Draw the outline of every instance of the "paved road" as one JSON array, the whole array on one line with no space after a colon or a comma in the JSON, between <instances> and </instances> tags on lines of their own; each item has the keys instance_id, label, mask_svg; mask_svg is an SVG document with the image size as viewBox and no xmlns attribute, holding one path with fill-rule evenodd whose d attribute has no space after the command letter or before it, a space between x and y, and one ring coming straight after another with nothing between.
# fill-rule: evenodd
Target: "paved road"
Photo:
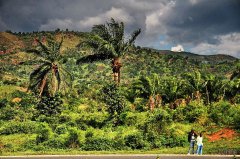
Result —
<instances>
[{"instance_id":1,"label":"paved road","mask_svg":"<svg viewBox=\"0 0 240 159\"><path fill-rule=\"evenodd\" d=\"M151 154L149 155L46 155L28 156L0 156L0 159L41 159L234 159L234 157L233 155L204 155L200 156L190 155L163 155ZM235 157L235 159L240 159L240 157L239 155ZM158 157L160 158L157 158Z\"/></svg>"}]
</instances>

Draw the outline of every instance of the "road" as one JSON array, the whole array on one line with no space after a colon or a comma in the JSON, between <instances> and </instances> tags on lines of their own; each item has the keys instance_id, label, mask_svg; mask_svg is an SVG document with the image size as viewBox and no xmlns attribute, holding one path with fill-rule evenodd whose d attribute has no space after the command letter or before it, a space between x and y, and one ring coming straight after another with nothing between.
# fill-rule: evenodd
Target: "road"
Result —
<instances>
[{"instance_id":1,"label":"road","mask_svg":"<svg viewBox=\"0 0 240 159\"><path fill-rule=\"evenodd\" d=\"M162 155L152 154L149 154L145 155L42 155L24 156L0 156L0 159L240 159L240 157L239 155L234 158L234 156L232 155L204 155L200 156L192 155Z\"/></svg>"}]
</instances>

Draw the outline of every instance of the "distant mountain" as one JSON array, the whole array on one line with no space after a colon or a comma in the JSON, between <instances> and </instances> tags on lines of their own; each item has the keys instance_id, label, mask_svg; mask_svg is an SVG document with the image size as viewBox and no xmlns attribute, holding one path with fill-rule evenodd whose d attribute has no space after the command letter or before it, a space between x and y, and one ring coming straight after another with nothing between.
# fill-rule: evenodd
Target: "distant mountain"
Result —
<instances>
[{"instance_id":1,"label":"distant mountain","mask_svg":"<svg viewBox=\"0 0 240 159\"><path fill-rule=\"evenodd\" d=\"M195 53L187 52L175 52L168 50L160 50L149 48L144 48L142 49L151 50L153 52L158 52L160 54L165 55L180 56L186 58L192 59L193 60L205 62L210 63L215 63L228 62L232 62L238 60L238 58L228 55L223 54L209 55L200 55Z\"/></svg>"}]
</instances>

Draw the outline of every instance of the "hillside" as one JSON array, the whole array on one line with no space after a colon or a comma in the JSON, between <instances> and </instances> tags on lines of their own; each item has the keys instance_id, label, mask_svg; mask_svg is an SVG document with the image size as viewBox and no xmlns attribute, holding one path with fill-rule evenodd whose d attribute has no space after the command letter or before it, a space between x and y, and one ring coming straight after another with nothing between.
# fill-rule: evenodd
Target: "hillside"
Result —
<instances>
[{"instance_id":1,"label":"hillside","mask_svg":"<svg viewBox=\"0 0 240 159\"><path fill-rule=\"evenodd\" d=\"M18 34L0 33L1 48L11 49L14 43L14 52L8 52L4 49L0 57L0 155L18 154L65 154L104 151L117 153L122 151L132 153L144 152L153 153L177 153L186 154L189 144L187 140L187 134L192 128L198 133L203 132L205 138L204 143L209 146L204 147L204 153L216 154L240 154L239 149L240 142L239 133L240 94L238 76L231 76L238 73L240 67L239 59L225 55L205 56L187 52L176 53L166 50L158 50L133 46L121 59L121 84L114 84L111 60L107 60L92 62L83 62L77 65L75 61L92 53L92 49L83 49L75 48L85 34L80 32L35 32ZM35 54L27 53L26 49L33 49L40 46L36 43L36 37L45 45L49 39L60 42L63 35L63 41L56 64L58 65L47 65L52 57L50 53L39 56L39 51ZM61 80L60 90L56 95L47 94L40 96L38 91L27 89L34 81L30 81L30 77L36 75L36 81L42 85L37 88L41 89L45 81L47 85L47 90L53 90L56 85L53 76L60 72L64 75L55 77ZM50 76L39 76L49 70ZM42 70L38 67L46 61ZM52 78L48 82L45 77ZM50 60L45 60L46 55ZM71 78L67 77L70 73Z\"/></svg>"}]
</instances>

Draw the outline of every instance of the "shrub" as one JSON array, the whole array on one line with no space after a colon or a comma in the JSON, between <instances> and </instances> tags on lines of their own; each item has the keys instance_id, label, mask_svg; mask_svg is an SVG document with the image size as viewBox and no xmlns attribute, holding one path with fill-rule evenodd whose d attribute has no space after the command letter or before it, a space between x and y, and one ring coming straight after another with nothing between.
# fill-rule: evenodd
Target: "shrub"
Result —
<instances>
[{"instance_id":1,"label":"shrub","mask_svg":"<svg viewBox=\"0 0 240 159\"><path fill-rule=\"evenodd\" d=\"M159 135L158 133L151 131L145 134L145 136L146 140L151 144L151 148L159 148L163 146L165 142L165 139L163 135Z\"/></svg>"},{"instance_id":2,"label":"shrub","mask_svg":"<svg viewBox=\"0 0 240 159\"><path fill-rule=\"evenodd\" d=\"M109 139L104 137L95 137L97 138L92 137L88 137L86 140L86 142L82 148L85 150L90 151L90 150L93 151L99 151L108 150L112 150L114 146L114 140Z\"/></svg>"},{"instance_id":3,"label":"shrub","mask_svg":"<svg viewBox=\"0 0 240 159\"><path fill-rule=\"evenodd\" d=\"M236 124L233 124L237 122L239 117L236 116L239 116L239 106L235 106L230 103L226 101L220 101L218 102L213 104L211 108L210 117L216 124L221 125L226 125L231 126L229 125L234 125ZM236 125L238 125L237 123Z\"/></svg>"},{"instance_id":4,"label":"shrub","mask_svg":"<svg viewBox=\"0 0 240 159\"><path fill-rule=\"evenodd\" d=\"M50 137L52 133L52 130L47 123L41 123L38 128L37 136L36 139L36 143L38 144L48 140Z\"/></svg>"},{"instance_id":5,"label":"shrub","mask_svg":"<svg viewBox=\"0 0 240 159\"><path fill-rule=\"evenodd\" d=\"M6 134L6 135L18 133L35 133L37 132L38 124L36 122L30 121L24 122L20 122L10 121L12 122L8 122L0 128L0 134Z\"/></svg>"},{"instance_id":6,"label":"shrub","mask_svg":"<svg viewBox=\"0 0 240 159\"><path fill-rule=\"evenodd\" d=\"M76 128L73 128L69 129L69 134L65 142L65 145L70 148L78 148L80 145L79 139L79 135L77 130Z\"/></svg>"},{"instance_id":7,"label":"shrub","mask_svg":"<svg viewBox=\"0 0 240 159\"><path fill-rule=\"evenodd\" d=\"M161 108L157 109L155 109L150 115L148 121L145 126L146 131L150 131L163 132L165 130L166 126L172 123L172 115L165 110Z\"/></svg>"},{"instance_id":8,"label":"shrub","mask_svg":"<svg viewBox=\"0 0 240 159\"><path fill-rule=\"evenodd\" d=\"M55 129L55 133L58 134L58 135L67 133L68 130L66 125L64 124L62 125L58 125Z\"/></svg>"},{"instance_id":9,"label":"shrub","mask_svg":"<svg viewBox=\"0 0 240 159\"><path fill-rule=\"evenodd\" d=\"M62 110L62 106L63 102L59 94L54 95L56 96L50 97L42 97L41 101L37 104L36 109L37 109L39 114L43 114L47 116L50 116L60 114Z\"/></svg>"},{"instance_id":10,"label":"shrub","mask_svg":"<svg viewBox=\"0 0 240 159\"><path fill-rule=\"evenodd\" d=\"M128 135L124 138L125 142L125 145L131 148L132 149L140 149L144 148L147 144L146 143L143 139L143 135L142 134L138 132L138 133Z\"/></svg>"},{"instance_id":11,"label":"shrub","mask_svg":"<svg viewBox=\"0 0 240 159\"><path fill-rule=\"evenodd\" d=\"M43 145L46 147L53 148L66 148L65 144L65 140L64 137L60 136L56 137L53 137L48 140L44 142L43 141Z\"/></svg>"},{"instance_id":12,"label":"shrub","mask_svg":"<svg viewBox=\"0 0 240 159\"><path fill-rule=\"evenodd\" d=\"M136 126L140 128L143 127L146 122L147 122L148 118L148 112L123 112L120 116L121 123L124 125L131 126Z\"/></svg>"},{"instance_id":13,"label":"shrub","mask_svg":"<svg viewBox=\"0 0 240 159\"><path fill-rule=\"evenodd\" d=\"M191 101L185 108L183 111L184 111L184 115L186 116L186 120L190 122L191 123L193 123L199 120L201 119L199 118L206 117L207 115L207 106L204 105L202 101L198 102L200 101Z\"/></svg>"},{"instance_id":14,"label":"shrub","mask_svg":"<svg viewBox=\"0 0 240 159\"><path fill-rule=\"evenodd\" d=\"M100 128L104 126L106 121L107 121L108 117L108 114L105 112L95 112L93 113L87 113L81 114L81 116L76 119L76 122L79 128L83 130L86 130L87 126L91 126L95 128Z\"/></svg>"},{"instance_id":15,"label":"shrub","mask_svg":"<svg viewBox=\"0 0 240 159\"><path fill-rule=\"evenodd\" d=\"M111 116L114 116L115 114L119 114L118 115L122 113L125 106L124 100L125 101L124 97L121 92L120 88L114 83L112 84L106 85L102 90L102 97L103 101L107 104L107 110Z\"/></svg>"}]
</instances>

